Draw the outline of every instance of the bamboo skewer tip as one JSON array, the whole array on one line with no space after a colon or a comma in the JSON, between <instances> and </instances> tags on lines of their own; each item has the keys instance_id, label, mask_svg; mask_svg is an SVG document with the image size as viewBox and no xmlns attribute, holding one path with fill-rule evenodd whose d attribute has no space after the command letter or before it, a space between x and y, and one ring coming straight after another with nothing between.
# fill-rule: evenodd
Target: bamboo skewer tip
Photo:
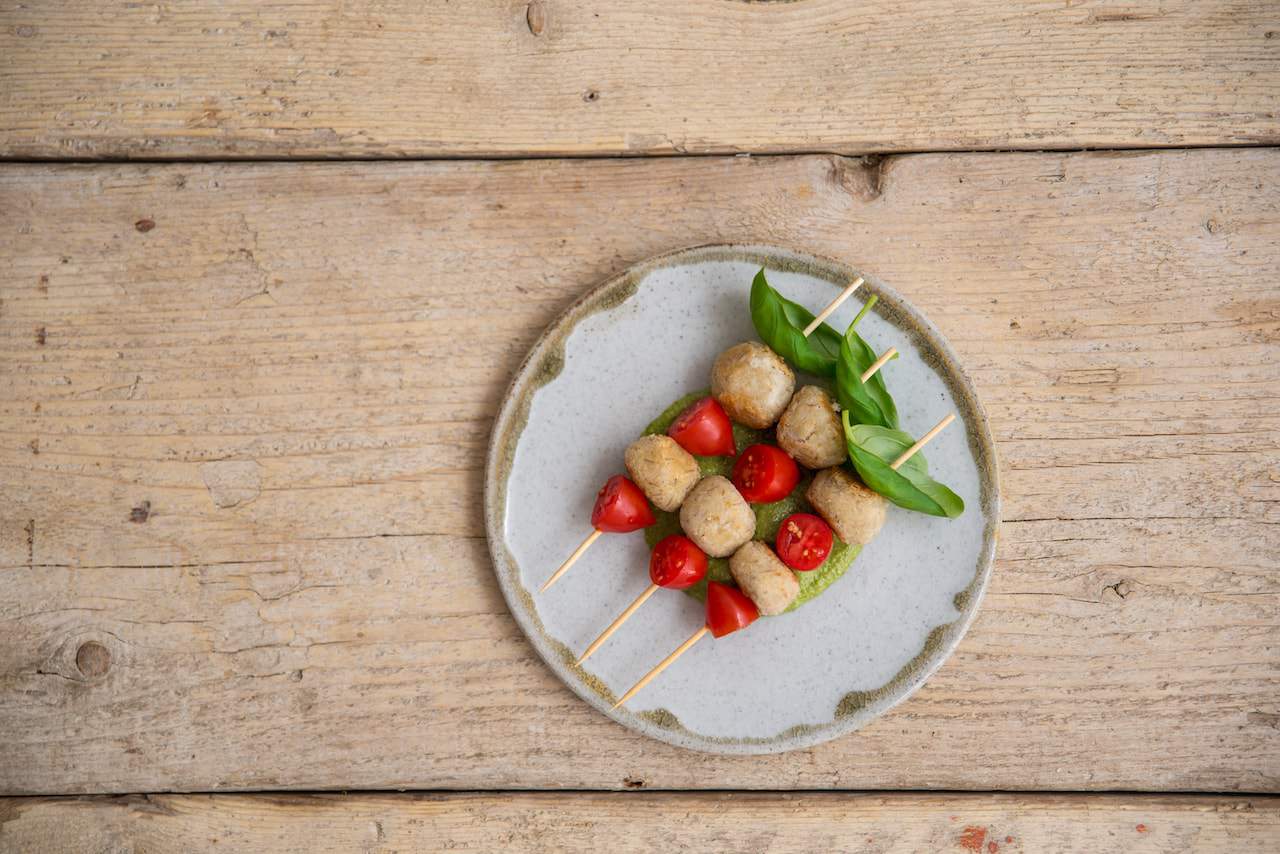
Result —
<instances>
[{"instance_id":1,"label":"bamboo skewer tip","mask_svg":"<svg viewBox=\"0 0 1280 854\"><path fill-rule=\"evenodd\" d=\"M932 428L909 448L896 460L889 467L895 471L918 452L956 418L953 412L943 418Z\"/></svg>"},{"instance_id":2,"label":"bamboo skewer tip","mask_svg":"<svg viewBox=\"0 0 1280 854\"><path fill-rule=\"evenodd\" d=\"M865 384L873 376L891 359L898 353L896 347L891 346L873 363L867 369L860 377L861 381Z\"/></svg>"},{"instance_id":3,"label":"bamboo skewer tip","mask_svg":"<svg viewBox=\"0 0 1280 854\"><path fill-rule=\"evenodd\" d=\"M652 583L594 640L577 660L576 665L581 665L605 643L611 635L617 631L653 593L659 589L658 585Z\"/></svg>"},{"instance_id":4,"label":"bamboo skewer tip","mask_svg":"<svg viewBox=\"0 0 1280 854\"><path fill-rule=\"evenodd\" d=\"M541 587L539 593L545 592L565 574L591 545L603 532L594 528L591 532Z\"/></svg>"},{"instance_id":5,"label":"bamboo skewer tip","mask_svg":"<svg viewBox=\"0 0 1280 854\"><path fill-rule=\"evenodd\" d=\"M623 705L648 684L709 632L709 628L704 625L643 677L611 707L615 710Z\"/></svg>"},{"instance_id":6,"label":"bamboo skewer tip","mask_svg":"<svg viewBox=\"0 0 1280 854\"><path fill-rule=\"evenodd\" d=\"M859 276L853 281L819 313L809 325L803 330L803 334L806 338L814 332L830 315L864 283L863 277Z\"/></svg>"}]
</instances>

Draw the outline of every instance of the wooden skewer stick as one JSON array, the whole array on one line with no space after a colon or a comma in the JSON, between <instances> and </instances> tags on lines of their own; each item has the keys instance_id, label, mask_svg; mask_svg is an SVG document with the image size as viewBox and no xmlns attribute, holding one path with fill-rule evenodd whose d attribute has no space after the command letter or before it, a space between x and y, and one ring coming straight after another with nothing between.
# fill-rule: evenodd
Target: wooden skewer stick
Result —
<instances>
[{"instance_id":1,"label":"wooden skewer stick","mask_svg":"<svg viewBox=\"0 0 1280 854\"><path fill-rule=\"evenodd\" d=\"M624 704L668 667L709 632L709 628L704 625L643 677L614 704L613 708L616 709Z\"/></svg>"},{"instance_id":2,"label":"wooden skewer stick","mask_svg":"<svg viewBox=\"0 0 1280 854\"><path fill-rule=\"evenodd\" d=\"M582 555L603 532L595 528L545 583L540 589L540 594L550 588L559 578L565 574Z\"/></svg>"},{"instance_id":3,"label":"wooden skewer stick","mask_svg":"<svg viewBox=\"0 0 1280 854\"><path fill-rule=\"evenodd\" d=\"M955 414L948 414L937 424L903 453L897 460L890 464L890 468L896 471L939 433L955 419Z\"/></svg>"},{"instance_id":4,"label":"wooden skewer stick","mask_svg":"<svg viewBox=\"0 0 1280 854\"><path fill-rule=\"evenodd\" d=\"M621 627L659 587L652 584L603 631L578 659L576 663L580 665L584 662L614 633ZM862 382L866 382L897 353L896 347L891 347L878 358L861 376ZM905 455L902 461L905 462Z\"/></svg>"},{"instance_id":5,"label":"wooden skewer stick","mask_svg":"<svg viewBox=\"0 0 1280 854\"><path fill-rule=\"evenodd\" d=\"M816 316L812 322L803 330L803 334L806 338L814 332L832 313L864 283L864 279L860 275L852 282Z\"/></svg>"},{"instance_id":6,"label":"wooden skewer stick","mask_svg":"<svg viewBox=\"0 0 1280 854\"><path fill-rule=\"evenodd\" d=\"M865 383L885 364L897 354L896 347L889 347L861 376L861 381Z\"/></svg>"},{"instance_id":7,"label":"wooden skewer stick","mask_svg":"<svg viewBox=\"0 0 1280 854\"><path fill-rule=\"evenodd\" d=\"M628 620L651 595L659 589L658 585L652 584L647 588L596 638L578 659L576 663L580 665L584 662L619 628Z\"/></svg>"}]
</instances>

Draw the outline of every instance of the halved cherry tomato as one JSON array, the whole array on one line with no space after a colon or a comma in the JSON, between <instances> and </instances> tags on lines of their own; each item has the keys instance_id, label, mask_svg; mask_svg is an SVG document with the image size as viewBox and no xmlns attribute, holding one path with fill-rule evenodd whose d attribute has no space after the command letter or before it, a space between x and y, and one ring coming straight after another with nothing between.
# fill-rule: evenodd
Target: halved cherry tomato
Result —
<instances>
[{"instance_id":1,"label":"halved cherry tomato","mask_svg":"<svg viewBox=\"0 0 1280 854\"><path fill-rule=\"evenodd\" d=\"M591 515L591 526L601 531L617 533L628 533L654 524L656 520L643 491L625 476L616 475L609 478L598 494Z\"/></svg>"},{"instance_id":2,"label":"halved cherry tomato","mask_svg":"<svg viewBox=\"0 0 1280 854\"><path fill-rule=\"evenodd\" d=\"M706 625L715 637L719 638L750 625L759 617L758 609L750 598L736 588L715 582L709 582L706 603Z\"/></svg>"},{"instance_id":3,"label":"halved cherry tomato","mask_svg":"<svg viewBox=\"0 0 1280 854\"><path fill-rule=\"evenodd\" d=\"M706 397L691 404L668 428L667 434L691 454L702 456L732 456L736 451L731 421L720 404L712 397Z\"/></svg>"},{"instance_id":4,"label":"halved cherry tomato","mask_svg":"<svg viewBox=\"0 0 1280 854\"><path fill-rule=\"evenodd\" d=\"M779 448L771 445L757 444L748 447L735 463L732 474L732 481L744 498L750 503L766 503L778 501L790 494L799 481L799 470L793 459Z\"/></svg>"},{"instance_id":5,"label":"halved cherry tomato","mask_svg":"<svg viewBox=\"0 0 1280 854\"><path fill-rule=\"evenodd\" d=\"M809 571L817 568L825 561L831 550L834 537L831 528L818 516L806 513L796 513L785 518L779 527L776 539L776 552L783 562L794 570Z\"/></svg>"},{"instance_id":6,"label":"halved cherry tomato","mask_svg":"<svg viewBox=\"0 0 1280 854\"><path fill-rule=\"evenodd\" d=\"M695 584L705 576L708 564L707 556L693 541L683 535L672 534L659 541L653 549L650 560L650 578L654 584L668 589L684 590Z\"/></svg>"}]
</instances>

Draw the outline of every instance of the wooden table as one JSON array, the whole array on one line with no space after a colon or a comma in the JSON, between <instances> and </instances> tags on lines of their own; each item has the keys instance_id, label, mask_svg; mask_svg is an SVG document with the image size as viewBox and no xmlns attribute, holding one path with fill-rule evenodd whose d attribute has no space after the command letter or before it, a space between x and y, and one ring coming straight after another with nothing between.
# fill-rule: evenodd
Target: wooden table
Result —
<instances>
[{"instance_id":1,"label":"wooden table","mask_svg":"<svg viewBox=\"0 0 1280 854\"><path fill-rule=\"evenodd\" d=\"M0 793L0 851L362 850L1087 851L1280 851L1280 220L1280 9L1266 0L947 2L519 2L47 3L0 6L0 539ZM837 257L888 280L939 324L974 376L998 440L1005 508L994 575L976 622L952 659L910 701L858 733L806 751L758 758L701 756L637 737L585 707L539 663L507 612L492 575L481 520L482 463L493 416L513 370L545 324L593 284L650 255L697 243L765 241Z\"/></svg>"}]
</instances>

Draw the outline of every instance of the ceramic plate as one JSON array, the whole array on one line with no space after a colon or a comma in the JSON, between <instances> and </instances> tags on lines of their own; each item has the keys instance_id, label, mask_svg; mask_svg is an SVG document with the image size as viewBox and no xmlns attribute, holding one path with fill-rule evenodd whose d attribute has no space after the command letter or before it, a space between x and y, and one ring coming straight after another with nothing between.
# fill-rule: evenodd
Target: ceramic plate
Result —
<instances>
[{"instance_id":1,"label":"ceramic plate","mask_svg":"<svg viewBox=\"0 0 1280 854\"><path fill-rule=\"evenodd\" d=\"M999 514L996 464L985 416L951 348L928 320L871 272L797 253L763 246L711 246L680 251L645 262L588 293L545 331L518 372L494 427L486 477L486 524L497 575L510 609L547 665L586 702L628 728L679 746L718 753L767 753L809 746L856 729L910 695L947 657L973 618L989 575ZM965 499L966 512L952 521L890 507L887 523L845 574L824 593L791 613L759 620L747 629L719 640L707 637L620 710L611 710L613 701L703 623L703 606L683 593L661 590L583 667L574 666L576 655L649 584L643 534L603 535L572 570L544 595L535 592L587 533L594 494L609 475L622 472L623 451L672 401L709 386L709 370L717 353L737 342L756 339L747 308L751 278L762 265L776 290L817 312L858 273L868 282L828 322L842 331L872 292L881 298L858 330L878 353L895 344L903 355L884 369L905 430L919 436L950 411L959 416L927 449L931 473Z\"/></svg>"}]
</instances>

